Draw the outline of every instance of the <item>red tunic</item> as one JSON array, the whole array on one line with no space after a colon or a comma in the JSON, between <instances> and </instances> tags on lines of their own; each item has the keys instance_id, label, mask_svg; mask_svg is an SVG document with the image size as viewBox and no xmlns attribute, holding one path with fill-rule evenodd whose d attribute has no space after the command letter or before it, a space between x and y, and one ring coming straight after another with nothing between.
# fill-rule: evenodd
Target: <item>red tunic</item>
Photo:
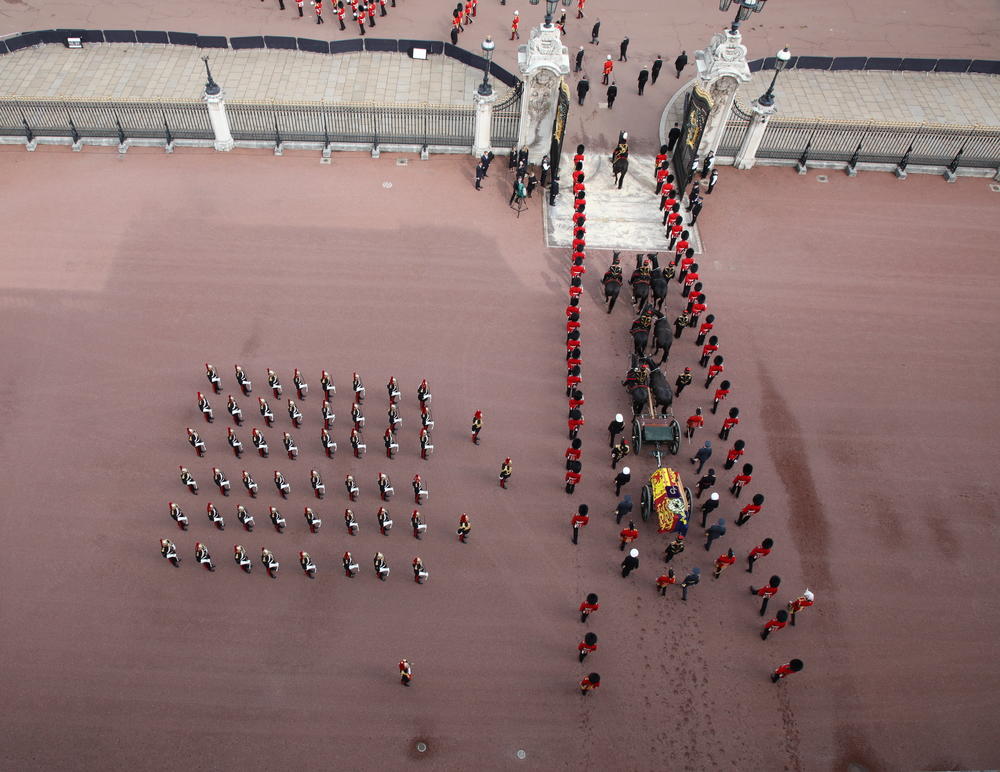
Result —
<instances>
[{"instance_id":1,"label":"red tunic","mask_svg":"<svg viewBox=\"0 0 1000 772\"><path fill-rule=\"evenodd\" d=\"M573 460L579 460L583 450L570 447L566 451L565 458Z\"/></svg>"},{"instance_id":2,"label":"red tunic","mask_svg":"<svg viewBox=\"0 0 1000 772\"><path fill-rule=\"evenodd\" d=\"M639 532L635 529L631 529L627 528L621 530L620 535L620 539L626 543L630 543L635 540L639 538Z\"/></svg>"},{"instance_id":3,"label":"red tunic","mask_svg":"<svg viewBox=\"0 0 1000 772\"><path fill-rule=\"evenodd\" d=\"M728 417L724 419L723 426L723 430L728 430L734 428L740 421L739 417Z\"/></svg>"},{"instance_id":4,"label":"red tunic","mask_svg":"<svg viewBox=\"0 0 1000 772\"><path fill-rule=\"evenodd\" d=\"M728 553L718 556L715 562L716 568L723 568L734 564L736 560L735 556L729 556Z\"/></svg>"},{"instance_id":5,"label":"red tunic","mask_svg":"<svg viewBox=\"0 0 1000 772\"><path fill-rule=\"evenodd\" d=\"M591 604L585 601L580 604L579 611L582 615L584 613L589 614L599 609L599 603Z\"/></svg>"},{"instance_id":6,"label":"red tunic","mask_svg":"<svg viewBox=\"0 0 1000 772\"><path fill-rule=\"evenodd\" d=\"M765 624L764 629L770 632L774 632L783 628L787 625L787 622L783 622L775 618L773 618Z\"/></svg>"},{"instance_id":7,"label":"red tunic","mask_svg":"<svg viewBox=\"0 0 1000 772\"><path fill-rule=\"evenodd\" d=\"M716 390L714 398L716 402L724 400L728 394L730 390L728 389L720 389L722 388Z\"/></svg>"},{"instance_id":8,"label":"red tunic","mask_svg":"<svg viewBox=\"0 0 1000 772\"><path fill-rule=\"evenodd\" d=\"M708 371L708 378L712 378L716 376L724 370L723 365L716 365L714 364L709 366Z\"/></svg>"},{"instance_id":9,"label":"red tunic","mask_svg":"<svg viewBox=\"0 0 1000 772\"><path fill-rule=\"evenodd\" d=\"M761 511L762 507L758 505L749 504L740 511L740 515L743 517L751 517L757 514ZM765 555L769 553L769 550L763 552L760 554ZM758 547L754 550L762 550L763 548Z\"/></svg>"},{"instance_id":10,"label":"red tunic","mask_svg":"<svg viewBox=\"0 0 1000 772\"><path fill-rule=\"evenodd\" d=\"M734 462L738 460L745 452L743 449L739 449L733 448L728 451L727 456L727 462Z\"/></svg>"},{"instance_id":11,"label":"red tunic","mask_svg":"<svg viewBox=\"0 0 1000 772\"><path fill-rule=\"evenodd\" d=\"M700 427L704 425L704 417L700 415L691 415L687 420L687 427L692 428Z\"/></svg>"},{"instance_id":12,"label":"red tunic","mask_svg":"<svg viewBox=\"0 0 1000 772\"><path fill-rule=\"evenodd\" d=\"M713 344L704 344L702 351L702 357L709 357L717 351L719 347Z\"/></svg>"},{"instance_id":13,"label":"red tunic","mask_svg":"<svg viewBox=\"0 0 1000 772\"><path fill-rule=\"evenodd\" d=\"M745 486L751 482L752 476L748 475L741 474L736 476L733 480L733 485L738 486Z\"/></svg>"},{"instance_id":14,"label":"red tunic","mask_svg":"<svg viewBox=\"0 0 1000 772\"><path fill-rule=\"evenodd\" d=\"M565 476L566 482L574 485L578 484L582 478L582 474L571 471L567 471Z\"/></svg>"},{"instance_id":15,"label":"red tunic","mask_svg":"<svg viewBox=\"0 0 1000 772\"><path fill-rule=\"evenodd\" d=\"M758 559L768 555L771 550L767 548L761 546L757 546L750 551L749 556Z\"/></svg>"},{"instance_id":16,"label":"red tunic","mask_svg":"<svg viewBox=\"0 0 1000 772\"><path fill-rule=\"evenodd\" d=\"M759 596L765 598L771 598L777 593L779 588L775 587L771 587L770 585L765 585L757 590L756 593Z\"/></svg>"}]
</instances>

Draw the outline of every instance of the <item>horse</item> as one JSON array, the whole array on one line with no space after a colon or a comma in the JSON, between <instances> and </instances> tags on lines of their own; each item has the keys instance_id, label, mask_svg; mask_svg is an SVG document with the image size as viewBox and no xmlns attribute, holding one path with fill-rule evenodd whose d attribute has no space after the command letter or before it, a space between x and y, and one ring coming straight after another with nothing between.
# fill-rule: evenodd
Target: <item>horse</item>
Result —
<instances>
[{"instance_id":1,"label":"horse","mask_svg":"<svg viewBox=\"0 0 1000 772\"><path fill-rule=\"evenodd\" d=\"M664 276L662 269L657 268L652 271L650 285L653 298L654 307L658 310L662 310L662 306L667 296L667 290L669 283Z\"/></svg>"},{"instance_id":2,"label":"horse","mask_svg":"<svg viewBox=\"0 0 1000 772\"><path fill-rule=\"evenodd\" d=\"M652 369L650 373L649 388L657 405L661 407L664 412L672 406L673 391L659 367Z\"/></svg>"},{"instance_id":3,"label":"horse","mask_svg":"<svg viewBox=\"0 0 1000 772\"><path fill-rule=\"evenodd\" d=\"M609 272L605 274L603 281L604 289L604 297L607 308L607 313L611 313L617 300L622 284L622 280L620 275Z\"/></svg>"},{"instance_id":4,"label":"horse","mask_svg":"<svg viewBox=\"0 0 1000 772\"><path fill-rule=\"evenodd\" d=\"M638 324L639 320L633 323L630 333L633 339L634 349L635 355L640 357L644 355L649 339L650 331L650 327L643 327Z\"/></svg>"},{"instance_id":5,"label":"horse","mask_svg":"<svg viewBox=\"0 0 1000 772\"><path fill-rule=\"evenodd\" d=\"M649 402L649 389L644 386L636 386L629 391L632 401L632 409L633 415L638 415L643 413L647 410Z\"/></svg>"},{"instance_id":6,"label":"horse","mask_svg":"<svg viewBox=\"0 0 1000 772\"><path fill-rule=\"evenodd\" d=\"M650 290L650 285L648 276L643 276L638 270L633 273L630 281L632 288L632 301L637 310L644 307L648 299Z\"/></svg>"},{"instance_id":7,"label":"horse","mask_svg":"<svg viewBox=\"0 0 1000 772\"><path fill-rule=\"evenodd\" d=\"M664 364L667 360L669 355L671 346L674 339L669 318L665 316L661 316L655 323L653 330L653 347L651 353L655 355L661 349L663 353L660 365Z\"/></svg>"}]
</instances>

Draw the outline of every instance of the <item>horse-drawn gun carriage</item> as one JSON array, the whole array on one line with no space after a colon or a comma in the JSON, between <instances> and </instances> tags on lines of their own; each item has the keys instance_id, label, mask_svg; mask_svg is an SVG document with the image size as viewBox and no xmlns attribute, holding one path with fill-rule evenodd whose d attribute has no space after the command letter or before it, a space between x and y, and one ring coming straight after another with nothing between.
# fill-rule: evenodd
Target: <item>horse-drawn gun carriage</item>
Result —
<instances>
[{"instance_id":1,"label":"horse-drawn gun carriage","mask_svg":"<svg viewBox=\"0 0 1000 772\"><path fill-rule=\"evenodd\" d=\"M633 365L630 369L623 384L629 392L632 402L632 452L638 456L644 444L653 445L652 455L656 457L659 465L662 445L674 456L679 452L681 441L681 431L679 423L672 413L672 391L659 367L651 367L649 359L633 357Z\"/></svg>"}]
</instances>

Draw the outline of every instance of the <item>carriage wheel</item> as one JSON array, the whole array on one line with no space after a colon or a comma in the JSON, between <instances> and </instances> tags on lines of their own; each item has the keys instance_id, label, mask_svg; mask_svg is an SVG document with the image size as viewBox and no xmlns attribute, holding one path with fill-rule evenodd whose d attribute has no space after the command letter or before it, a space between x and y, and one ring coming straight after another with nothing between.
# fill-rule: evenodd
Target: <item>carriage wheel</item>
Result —
<instances>
[{"instance_id":1,"label":"carriage wheel","mask_svg":"<svg viewBox=\"0 0 1000 772\"><path fill-rule=\"evenodd\" d=\"M641 450L642 444L642 428L639 420L634 418L633 420L632 449L634 455L638 456Z\"/></svg>"},{"instance_id":2,"label":"carriage wheel","mask_svg":"<svg viewBox=\"0 0 1000 772\"><path fill-rule=\"evenodd\" d=\"M668 448L673 455L678 455L681 445L681 432L679 422L675 419L673 419L670 425L671 429L671 438L668 445Z\"/></svg>"},{"instance_id":3,"label":"carriage wheel","mask_svg":"<svg viewBox=\"0 0 1000 772\"><path fill-rule=\"evenodd\" d=\"M652 506L652 495L651 486L648 484L643 487L641 495L641 504L640 509L642 520L647 522Z\"/></svg>"}]
</instances>

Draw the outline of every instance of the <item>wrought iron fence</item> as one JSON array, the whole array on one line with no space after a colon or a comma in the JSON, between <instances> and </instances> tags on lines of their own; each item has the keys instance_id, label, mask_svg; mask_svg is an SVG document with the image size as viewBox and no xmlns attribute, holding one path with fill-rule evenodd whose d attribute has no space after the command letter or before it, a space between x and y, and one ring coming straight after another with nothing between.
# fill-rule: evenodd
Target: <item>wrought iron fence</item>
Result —
<instances>
[{"instance_id":1,"label":"wrought iron fence","mask_svg":"<svg viewBox=\"0 0 1000 772\"><path fill-rule=\"evenodd\" d=\"M908 123L866 123L825 120L788 120L772 119L765 128L757 158L800 160L805 153L806 160L858 163L900 163L905 157L905 163L917 165L950 166L954 164L955 168L1000 168L1000 128L986 127L971 127ZM729 134L729 125L738 121L730 121L725 131Z\"/></svg>"},{"instance_id":2,"label":"wrought iron fence","mask_svg":"<svg viewBox=\"0 0 1000 772\"><path fill-rule=\"evenodd\" d=\"M523 83L519 81L503 100L494 106L492 114L491 133L490 131L491 143L494 147L511 147L517 142L520 120L520 106L523 87Z\"/></svg>"},{"instance_id":3,"label":"wrought iron fence","mask_svg":"<svg viewBox=\"0 0 1000 772\"><path fill-rule=\"evenodd\" d=\"M22 99L15 97L1 97L0 102L0 135L17 135L45 137L72 137L75 141L87 137L116 138L120 141L131 138L197 139L212 139L214 135L205 104L198 101L168 102L146 101L84 101L53 99Z\"/></svg>"},{"instance_id":4,"label":"wrought iron fence","mask_svg":"<svg viewBox=\"0 0 1000 772\"><path fill-rule=\"evenodd\" d=\"M235 140L266 140L426 145L431 146L471 146L473 137L474 109L471 105L390 105L370 103L326 104L322 103L274 104L236 101L227 101L226 107L233 136Z\"/></svg>"},{"instance_id":5,"label":"wrought iron fence","mask_svg":"<svg viewBox=\"0 0 1000 772\"><path fill-rule=\"evenodd\" d=\"M749 127L749 120L741 117L736 117L727 121L717 152L718 156L735 156L739 150L747 131Z\"/></svg>"}]
</instances>

